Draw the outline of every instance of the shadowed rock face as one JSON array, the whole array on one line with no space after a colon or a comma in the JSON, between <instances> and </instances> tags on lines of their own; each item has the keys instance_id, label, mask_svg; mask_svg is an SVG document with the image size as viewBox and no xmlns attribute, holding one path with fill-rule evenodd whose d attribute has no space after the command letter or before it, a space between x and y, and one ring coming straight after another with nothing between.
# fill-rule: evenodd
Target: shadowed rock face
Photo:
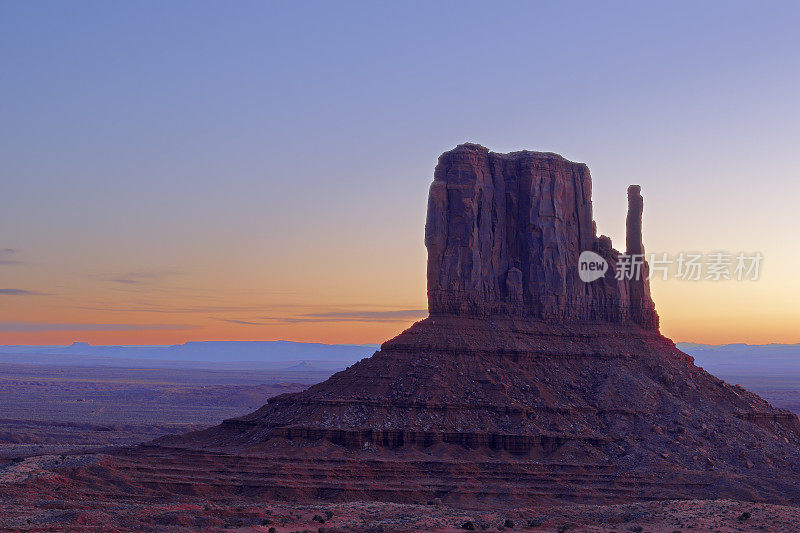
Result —
<instances>
[{"instance_id":1,"label":"shadowed rock face","mask_svg":"<svg viewBox=\"0 0 800 533\"><path fill-rule=\"evenodd\" d=\"M556 154L525 151L506 154L494 153L479 145L464 144L440 156L430 190L425 242L428 250L428 294L430 315L443 314L465 316L516 316L558 321L603 321L615 323L633 322L648 329L658 329L658 320L646 280L615 280L615 268L619 255L606 237L597 237L592 214L590 173L586 165L569 161ZM642 199L637 185L629 189L628 237L629 253L643 254L641 242ZM586 284L578 277L578 257L585 250L593 251L604 257L611 267L602 279Z\"/></svg>"}]
</instances>

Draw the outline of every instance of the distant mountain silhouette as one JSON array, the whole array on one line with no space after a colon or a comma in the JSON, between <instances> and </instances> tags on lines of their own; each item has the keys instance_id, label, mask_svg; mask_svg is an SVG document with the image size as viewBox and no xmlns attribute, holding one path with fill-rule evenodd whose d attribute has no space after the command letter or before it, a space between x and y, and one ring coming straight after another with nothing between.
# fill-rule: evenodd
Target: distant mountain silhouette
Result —
<instances>
[{"instance_id":1,"label":"distant mountain silhouette","mask_svg":"<svg viewBox=\"0 0 800 533\"><path fill-rule=\"evenodd\" d=\"M678 348L694 357L697 365L714 374L722 376L737 375L748 375L768 377L800 377L800 344L776 344L754 345L743 344L711 345L688 343L676 343Z\"/></svg>"},{"instance_id":2,"label":"distant mountain silhouette","mask_svg":"<svg viewBox=\"0 0 800 533\"><path fill-rule=\"evenodd\" d=\"M363 345L308 343L285 341L210 341L168 346L131 345L127 346L94 346L84 342L75 342L70 345L50 346L10 345L0 346L0 362L17 363L128 367L201 368L331 371L340 370L372 354L379 346L368 344ZM712 345L686 342L675 344L679 349L694 357L697 365L716 375L779 376L800 376L800 344L776 344L754 345L742 344Z\"/></svg>"},{"instance_id":3,"label":"distant mountain silhouette","mask_svg":"<svg viewBox=\"0 0 800 533\"><path fill-rule=\"evenodd\" d=\"M340 370L361 359L373 354L378 345L334 345L318 343L303 343L287 341L211 341L207 342L189 342L181 345L163 346L94 346L80 341L66 346L0 346L0 362L17 363L132 367L153 366L165 368L237 368L248 369L330 371Z\"/></svg>"}]
</instances>

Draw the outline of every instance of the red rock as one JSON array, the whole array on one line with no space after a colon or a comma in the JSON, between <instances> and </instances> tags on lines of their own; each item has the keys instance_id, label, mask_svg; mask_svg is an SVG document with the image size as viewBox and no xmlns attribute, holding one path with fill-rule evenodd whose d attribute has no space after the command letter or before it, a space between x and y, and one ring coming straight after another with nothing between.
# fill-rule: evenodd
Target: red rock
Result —
<instances>
[{"instance_id":1,"label":"red rock","mask_svg":"<svg viewBox=\"0 0 800 533\"><path fill-rule=\"evenodd\" d=\"M724 498L800 502L800 423L796 416L708 374L658 332L658 321L646 281L616 281L612 274L588 284L577 278L577 258L582 250L594 250L613 264L619 259L608 238L597 237L591 215L591 183L587 168L556 155L530 152L497 155L477 145L463 145L441 156L431 189L426 234L430 316L383 344L377 353L305 391L274 397L257 411L206 430L158 440L150 446L117 451L114 460L73 475L73 481L135 487L149 498L178 493L279 498L295 501L371 499L410 502L439 498L449 505L492 506L558 502L604 502L662 498ZM641 217L643 203L638 187L630 187L626 251L642 254Z\"/></svg>"},{"instance_id":2,"label":"red rock","mask_svg":"<svg viewBox=\"0 0 800 533\"><path fill-rule=\"evenodd\" d=\"M607 237L597 237L592 214L590 173L586 165L569 161L556 154L525 151L499 155L479 145L465 144L440 156L430 190L425 242L428 249L428 294L430 315L446 314L464 316L515 316L563 321L600 320L618 323L634 322L648 329L657 329L658 323L647 280L615 280L613 267L606 272L605 279L586 284L578 278L578 257L582 251L594 250L616 266L618 255ZM637 185L629 188L628 254L644 254L641 238L642 199Z\"/></svg>"}]
</instances>

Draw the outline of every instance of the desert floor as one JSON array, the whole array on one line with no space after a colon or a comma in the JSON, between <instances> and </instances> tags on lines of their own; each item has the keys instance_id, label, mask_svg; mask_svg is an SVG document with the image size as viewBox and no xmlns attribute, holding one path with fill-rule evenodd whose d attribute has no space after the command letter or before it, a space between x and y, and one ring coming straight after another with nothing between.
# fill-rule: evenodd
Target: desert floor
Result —
<instances>
[{"instance_id":1,"label":"desert floor","mask_svg":"<svg viewBox=\"0 0 800 533\"><path fill-rule=\"evenodd\" d=\"M0 364L0 531L180 531L191 530L214 531L346 531L464 531L471 526L477 531L602 531L606 532L745 531L800 531L800 507L720 500L659 501L613 505L559 505L512 509L473 510L450 507L434 501L405 504L364 502L306 505L270 501L230 500L192 495L166 501L144 501L120 487L116 493L90 500L56 498L35 487L59 482L58 470L91 465L105 456L102 452L107 447L143 442L168 433L178 433L218 423L222 419L250 412L272 395L300 390L327 377L326 373L300 372L230 371L98 368ZM778 406L797 409L800 404L800 384L782 379L763 379L749 386Z\"/></svg>"}]
</instances>

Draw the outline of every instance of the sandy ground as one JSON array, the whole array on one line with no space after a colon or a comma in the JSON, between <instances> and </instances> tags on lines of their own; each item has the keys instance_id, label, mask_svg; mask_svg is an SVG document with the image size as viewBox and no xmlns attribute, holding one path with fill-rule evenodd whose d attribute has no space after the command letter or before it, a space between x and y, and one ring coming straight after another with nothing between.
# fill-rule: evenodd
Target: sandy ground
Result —
<instances>
[{"instance_id":1,"label":"sandy ground","mask_svg":"<svg viewBox=\"0 0 800 533\"><path fill-rule=\"evenodd\" d=\"M172 501L135 502L123 492L111 493L91 501L35 499L34 492L13 489L53 475L51 469L92 464L96 455L60 456L40 456L4 465L0 470L0 531L206 531L325 532L452 532L456 531L653 532L713 531L718 532L747 531L800 531L800 507L783 506L725 500L676 500L610 505L568 505L480 511L454 508L433 501L420 505L368 502L304 505L268 501L258 502L230 499L222 501L207 498L179 497Z\"/></svg>"},{"instance_id":2,"label":"sandy ground","mask_svg":"<svg viewBox=\"0 0 800 533\"><path fill-rule=\"evenodd\" d=\"M748 503L725 500L672 501L604 506L580 505L521 509L499 512L484 511L478 512L433 505L407 505L367 502L301 506L266 502L262 505L222 505L214 503L155 504L146 506L118 503L99 506L92 502L73 502L43 501L34 506L12 501L0 502L0 531L179 531L183 530L236 531L317 532L377 532L531 531L644 532L713 531L722 532L745 531L800 531L800 508Z\"/></svg>"}]
</instances>

